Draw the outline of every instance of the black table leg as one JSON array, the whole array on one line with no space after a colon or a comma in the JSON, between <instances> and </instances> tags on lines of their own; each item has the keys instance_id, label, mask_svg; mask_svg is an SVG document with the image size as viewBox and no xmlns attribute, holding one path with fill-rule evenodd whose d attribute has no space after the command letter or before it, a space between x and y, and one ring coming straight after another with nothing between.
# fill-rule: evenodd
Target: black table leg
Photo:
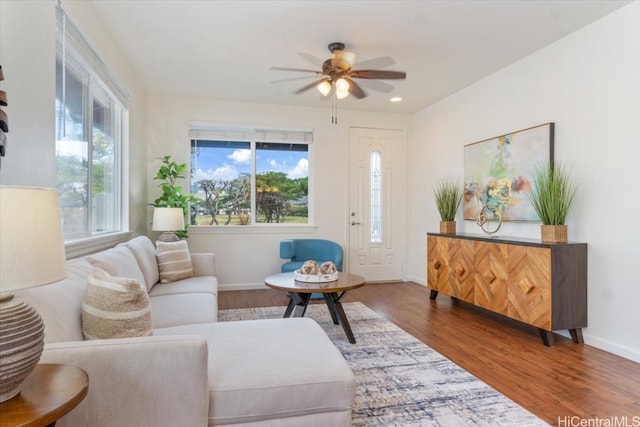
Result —
<instances>
[{"instance_id":1,"label":"black table leg","mask_svg":"<svg viewBox=\"0 0 640 427\"><path fill-rule=\"evenodd\" d=\"M341 303L342 298L346 295L346 291L339 295L335 293L324 294L330 298L325 298L328 308L333 318L338 318L349 341L352 344L356 342L352 331Z\"/></svg>"},{"instance_id":2,"label":"black table leg","mask_svg":"<svg viewBox=\"0 0 640 427\"><path fill-rule=\"evenodd\" d=\"M324 293L323 295L325 299L328 308L334 324L339 324L339 320L336 311L331 307L335 306L335 305L332 294Z\"/></svg>"},{"instance_id":3,"label":"black table leg","mask_svg":"<svg viewBox=\"0 0 640 427\"><path fill-rule=\"evenodd\" d=\"M292 292L290 301L285 311L284 318L291 317L304 317L308 304L310 300L311 294L305 293L300 294Z\"/></svg>"},{"instance_id":4,"label":"black table leg","mask_svg":"<svg viewBox=\"0 0 640 427\"><path fill-rule=\"evenodd\" d=\"M283 318L287 318L290 317L293 310L296 304L295 303L293 299L290 294L290 299L284 314Z\"/></svg>"}]
</instances>

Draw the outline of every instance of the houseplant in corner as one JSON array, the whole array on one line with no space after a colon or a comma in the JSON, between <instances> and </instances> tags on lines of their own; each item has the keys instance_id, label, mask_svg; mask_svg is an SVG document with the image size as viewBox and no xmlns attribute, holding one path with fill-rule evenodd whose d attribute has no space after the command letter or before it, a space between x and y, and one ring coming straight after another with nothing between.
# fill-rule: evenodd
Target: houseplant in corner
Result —
<instances>
[{"instance_id":1,"label":"houseplant in corner","mask_svg":"<svg viewBox=\"0 0 640 427\"><path fill-rule=\"evenodd\" d=\"M533 188L527 194L534 209L540 218L543 225L541 226L542 242L549 243L564 243L568 242L567 233L566 218L578 187L571 178L569 169L566 165L561 163L555 165L551 164L535 167Z\"/></svg>"},{"instance_id":2,"label":"houseplant in corner","mask_svg":"<svg viewBox=\"0 0 640 427\"><path fill-rule=\"evenodd\" d=\"M456 234L456 226L455 217L461 202L462 194L460 187L453 179L443 179L436 184L434 188L434 196L441 219L440 224L440 233L445 234Z\"/></svg>"},{"instance_id":3,"label":"houseplant in corner","mask_svg":"<svg viewBox=\"0 0 640 427\"><path fill-rule=\"evenodd\" d=\"M165 156L159 159L163 164L158 171L154 179L160 181L159 187L161 188L162 192L161 196L154 200L152 206L157 207L169 207L182 208L185 217L188 213L189 203L194 203L201 200L189 194L183 194L181 186L176 185L176 180L186 178L187 163L179 164L171 160L171 156ZM179 230L175 232L179 237L183 238L187 237L187 229L188 225L186 225L184 230Z\"/></svg>"}]
</instances>

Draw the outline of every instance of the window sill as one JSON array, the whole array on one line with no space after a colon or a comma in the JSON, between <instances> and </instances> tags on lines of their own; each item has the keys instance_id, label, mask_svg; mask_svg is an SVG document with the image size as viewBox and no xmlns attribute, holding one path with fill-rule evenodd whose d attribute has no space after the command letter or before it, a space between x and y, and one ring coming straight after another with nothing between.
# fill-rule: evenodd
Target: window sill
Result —
<instances>
[{"instance_id":1,"label":"window sill","mask_svg":"<svg viewBox=\"0 0 640 427\"><path fill-rule=\"evenodd\" d=\"M113 247L118 243L123 242L131 238L133 234L130 231L113 233L105 235L70 241L65 242L66 258L69 259L75 258L93 253Z\"/></svg>"},{"instance_id":2,"label":"window sill","mask_svg":"<svg viewBox=\"0 0 640 427\"><path fill-rule=\"evenodd\" d=\"M272 225L248 225L244 226L240 225L218 226L189 226L188 231L189 235L229 234L270 234L279 235L284 233L289 234L301 233L300 234L314 233L318 226L308 224L300 225L286 225L282 224L276 225L270 224Z\"/></svg>"}]
</instances>

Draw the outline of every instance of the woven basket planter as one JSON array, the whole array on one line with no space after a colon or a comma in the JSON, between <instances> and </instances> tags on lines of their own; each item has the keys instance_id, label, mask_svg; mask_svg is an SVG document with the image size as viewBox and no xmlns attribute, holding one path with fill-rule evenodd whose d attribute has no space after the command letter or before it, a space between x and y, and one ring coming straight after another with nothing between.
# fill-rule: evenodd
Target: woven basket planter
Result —
<instances>
[{"instance_id":1,"label":"woven basket planter","mask_svg":"<svg viewBox=\"0 0 640 427\"><path fill-rule=\"evenodd\" d=\"M568 243L567 232L567 225L542 225L541 228L542 242L547 243Z\"/></svg>"},{"instance_id":2,"label":"woven basket planter","mask_svg":"<svg viewBox=\"0 0 640 427\"><path fill-rule=\"evenodd\" d=\"M456 234L456 222L454 221L440 221L440 233L443 234Z\"/></svg>"}]
</instances>

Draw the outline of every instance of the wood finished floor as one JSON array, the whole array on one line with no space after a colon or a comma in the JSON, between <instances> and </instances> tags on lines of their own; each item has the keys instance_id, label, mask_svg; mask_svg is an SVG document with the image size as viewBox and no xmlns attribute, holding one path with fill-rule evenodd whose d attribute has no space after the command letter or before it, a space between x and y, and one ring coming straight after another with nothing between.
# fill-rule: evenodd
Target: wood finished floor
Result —
<instances>
[{"instance_id":1,"label":"wood finished floor","mask_svg":"<svg viewBox=\"0 0 640 427\"><path fill-rule=\"evenodd\" d=\"M551 425L567 426L576 425L610 425L606 424L571 424L570 417L578 417L573 420L617 419L622 420L624 416L629 426L640 426L640 364L625 359L586 345L573 344L571 340L556 334L555 347L544 347L536 329L463 303L453 304L447 296L439 296L436 301L430 301L428 289L415 283L399 283L369 284L348 294L344 302L361 302L510 398ZM220 292L219 309L277 306L285 306L288 300L282 292L267 289L261 290Z\"/></svg>"}]
</instances>

